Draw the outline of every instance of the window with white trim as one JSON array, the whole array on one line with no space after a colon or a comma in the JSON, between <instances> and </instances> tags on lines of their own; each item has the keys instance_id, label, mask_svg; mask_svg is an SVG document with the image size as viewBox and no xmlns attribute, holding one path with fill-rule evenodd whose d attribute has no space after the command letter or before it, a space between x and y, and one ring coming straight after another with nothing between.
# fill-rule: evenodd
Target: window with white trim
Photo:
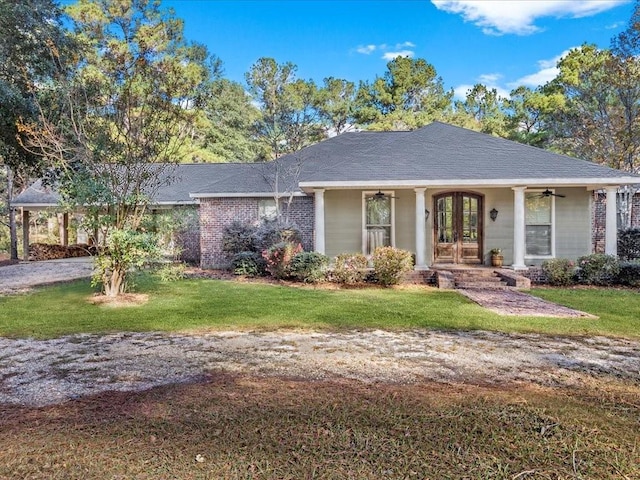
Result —
<instances>
[{"instance_id":1,"label":"window with white trim","mask_svg":"<svg viewBox=\"0 0 640 480\"><path fill-rule=\"evenodd\" d=\"M525 192L526 255L532 257L548 257L553 255L553 238L554 234L553 223L553 210L554 204L552 196L544 196L539 192Z\"/></svg>"},{"instance_id":2,"label":"window with white trim","mask_svg":"<svg viewBox=\"0 0 640 480\"><path fill-rule=\"evenodd\" d=\"M363 240L363 250L366 255L372 254L376 248L384 246L393 246L395 238L394 231L394 214L393 210L394 204L391 192L385 192L384 196L378 195L374 192L365 192L363 198L363 221L364 225Z\"/></svg>"},{"instance_id":3,"label":"window with white trim","mask_svg":"<svg viewBox=\"0 0 640 480\"><path fill-rule=\"evenodd\" d=\"M258 202L258 214L260 220L272 220L276 219L277 215L277 210L276 203L275 199L271 198L269 199L260 199Z\"/></svg>"}]
</instances>

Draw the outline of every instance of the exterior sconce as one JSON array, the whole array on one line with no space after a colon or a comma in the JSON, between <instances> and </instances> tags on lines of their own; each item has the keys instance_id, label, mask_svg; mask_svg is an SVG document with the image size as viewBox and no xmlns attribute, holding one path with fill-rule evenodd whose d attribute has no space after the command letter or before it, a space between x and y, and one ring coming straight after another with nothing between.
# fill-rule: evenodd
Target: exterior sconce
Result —
<instances>
[{"instance_id":1,"label":"exterior sconce","mask_svg":"<svg viewBox=\"0 0 640 480\"><path fill-rule=\"evenodd\" d=\"M494 221L497 219L498 213L499 213L497 209L493 208L489 213L489 215L492 221Z\"/></svg>"},{"instance_id":2,"label":"exterior sconce","mask_svg":"<svg viewBox=\"0 0 640 480\"><path fill-rule=\"evenodd\" d=\"M425 221L428 221L430 214L429 210L427 209L425 209Z\"/></svg>"}]
</instances>

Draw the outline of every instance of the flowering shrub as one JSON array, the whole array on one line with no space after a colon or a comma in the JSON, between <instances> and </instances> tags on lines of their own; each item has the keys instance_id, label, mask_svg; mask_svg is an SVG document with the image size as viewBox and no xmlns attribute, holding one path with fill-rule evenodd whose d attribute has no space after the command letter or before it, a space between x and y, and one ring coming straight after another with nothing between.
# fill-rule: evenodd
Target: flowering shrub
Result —
<instances>
[{"instance_id":1,"label":"flowering shrub","mask_svg":"<svg viewBox=\"0 0 640 480\"><path fill-rule=\"evenodd\" d=\"M563 286L571 285L575 280L575 273L576 267L574 262L567 259L554 259L543 262L542 269L546 277L547 281L550 285Z\"/></svg>"},{"instance_id":2,"label":"flowering shrub","mask_svg":"<svg viewBox=\"0 0 640 480\"><path fill-rule=\"evenodd\" d=\"M301 244L296 244L289 242L280 242L263 251L262 256L266 262L266 269L274 278L281 279L289 278L291 275L290 265L294 256L303 251Z\"/></svg>"},{"instance_id":3,"label":"flowering shrub","mask_svg":"<svg viewBox=\"0 0 640 480\"><path fill-rule=\"evenodd\" d=\"M620 270L619 262L615 256L602 254L593 254L580 257L577 261L576 277L579 283L591 285L598 285L605 286L615 283Z\"/></svg>"},{"instance_id":4,"label":"flowering shrub","mask_svg":"<svg viewBox=\"0 0 640 480\"><path fill-rule=\"evenodd\" d=\"M360 253L354 254L341 254L336 257L334 267L331 276L332 281L344 284L354 284L364 282L368 272L367 269L367 257Z\"/></svg>"},{"instance_id":5,"label":"flowering shrub","mask_svg":"<svg viewBox=\"0 0 640 480\"><path fill-rule=\"evenodd\" d=\"M313 283L324 280L326 268L329 262L329 258L322 254L315 252L300 252L293 257L290 266L290 270L291 276L302 282Z\"/></svg>"},{"instance_id":6,"label":"flowering shrub","mask_svg":"<svg viewBox=\"0 0 640 480\"><path fill-rule=\"evenodd\" d=\"M399 284L403 274L413 269L412 253L410 252L392 247L379 247L374 251L372 259L374 270L376 280L382 285L387 286Z\"/></svg>"}]
</instances>

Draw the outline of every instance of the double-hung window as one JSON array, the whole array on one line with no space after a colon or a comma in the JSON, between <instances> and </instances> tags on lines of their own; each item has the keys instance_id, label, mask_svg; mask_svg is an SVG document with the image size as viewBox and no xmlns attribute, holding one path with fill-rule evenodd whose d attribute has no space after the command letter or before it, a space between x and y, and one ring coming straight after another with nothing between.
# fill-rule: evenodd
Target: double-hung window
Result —
<instances>
[{"instance_id":1,"label":"double-hung window","mask_svg":"<svg viewBox=\"0 0 640 480\"><path fill-rule=\"evenodd\" d=\"M277 216L277 207L275 199L271 198L269 199L260 199L258 202L258 214L260 220L269 220L267 221L275 220Z\"/></svg>"},{"instance_id":2,"label":"double-hung window","mask_svg":"<svg viewBox=\"0 0 640 480\"><path fill-rule=\"evenodd\" d=\"M545 196L540 192L525 192L525 211L526 233L526 256L533 257L552 257L554 254L554 197L549 195Z\"/></svg>"},{"instance_id":3,"label":"double-hung window","mask_svg":"<svg viewBox=\"0 0 640 480\"><path fill-rule=\"evenodd\" d=\"M376 248L384 246L394 246L395 241L394 234L394 205L392 192L384 192L384 195L373 192L365 192L363 196L363 222L364 226L363 235L363 252L367 255L372 254Z\"/></svg>"}]
</instances>

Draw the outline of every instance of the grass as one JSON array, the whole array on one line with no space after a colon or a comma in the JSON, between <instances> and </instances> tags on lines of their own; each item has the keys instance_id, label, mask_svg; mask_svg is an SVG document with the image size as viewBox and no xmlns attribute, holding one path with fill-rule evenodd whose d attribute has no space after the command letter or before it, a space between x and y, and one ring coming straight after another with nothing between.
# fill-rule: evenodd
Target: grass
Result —
<instances>
[{"instance_id":1,"label":"grass","mask_svg":"<svg viewBox=\"0 0 640 480\"><path fill-rule=\"evenodd\" d=\"M640 478L640 448L637 432L639 387L597 383L589 378L576 390L558 390L529 387L495 388L432 384L410 385L373 385L350 381L311 381L219 375L200 385L164 387L137 394L112 393L42 409L0 407L0 478L25 479L179 478L184 479L334 479L345 478L372 479L515 479Z\"/></svg>"},{"instance_id":2,"label":"grass","mask_svg":"<svg viewBox=\"0 0 640 480\"><path fill-rule=\"evenodd\" d=\"M335 290L293 287L284 285L258 284L202 279L162 283L147 275L138 280L138 290L149 295L149 302L143 305L117 308L89 303L92 291L88 283L83 281L43 288L26 295L0 297L0 336L48 338L69 334L121 331L168 331L216 329L342 328L384 328L399 329L414 328L482 330L555 334L601 335L640 338L640 294L626 290L583 290L541 289L533 291L537 295L599 316L599 320L500 316L478 306L455 292L424 288Z\"/></svg>"}]
</instances>

